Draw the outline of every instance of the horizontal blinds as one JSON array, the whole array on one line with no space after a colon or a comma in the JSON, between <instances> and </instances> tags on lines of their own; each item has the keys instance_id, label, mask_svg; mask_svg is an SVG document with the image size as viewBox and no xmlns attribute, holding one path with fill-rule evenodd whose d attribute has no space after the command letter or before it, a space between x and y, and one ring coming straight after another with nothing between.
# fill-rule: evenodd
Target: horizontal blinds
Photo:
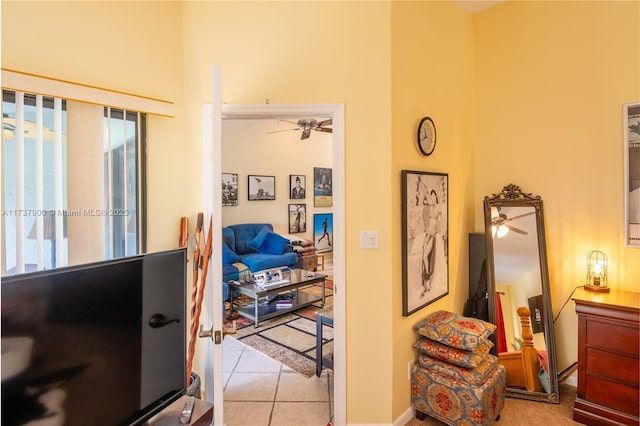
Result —
<instances>
[{"instance_id":1,"label":"horizontal blinds","mask_svg":"<svg viewBox=\"0 0 640 426\"><path fill-rule=\"evenodd\" d=\"M47 96L55 97L104 106L170 117L174 117L174 106L173 102L121 92L113 90L36 75L2 68L2 88L15 91L27 92Z\"/></svg>"}]
</instances>

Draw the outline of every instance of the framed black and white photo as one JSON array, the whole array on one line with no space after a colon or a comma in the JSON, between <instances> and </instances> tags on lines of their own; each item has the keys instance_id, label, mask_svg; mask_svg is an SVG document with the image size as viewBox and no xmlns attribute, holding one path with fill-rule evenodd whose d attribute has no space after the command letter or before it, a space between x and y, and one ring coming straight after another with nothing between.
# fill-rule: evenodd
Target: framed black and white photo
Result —
<instances>
[{"instance_id":1,"label":"framed black and white photo","mask_svg":"<svg viewBox=\"0 0 640 426\"><path fill-rule=\"evenodd\" d=\"M314 167L314 207L332 207L332 168L326 168Z\"/></svg>"},{"instance_id":2,"label":"framed black and white photo","mask_svg":"<svg viewBox=\"0 0 640 426\"><path fill-rule=\"evenodd\" d=\"M631 247L640 247L640 102L635 103L631 103L623 105L624 129L624 180L625 210L625 245Z\"/></svg>"},{"instance_id":3,"label":"framed black and white photo","mask_svg":"<svg viewBox=\"0 0 640 426\"><path fill-rule=\"evenodd\" d=\"M290 199L306 199L306 175L290 175Z\"/></svg>"},{"instance_id":4,"label":"framed black and white photo","mask_svg":"<svg viewBox=\"0 0 640 426\"><path fill-rule=\"evenodd\" d=\"M275 176L249 175L248 178L248 201L265 200L275 200Z\"/></svg>"},{"instance_id":5,"label":"framed black and white photo","mask_svg":"<svg viewBox=\"0 0 640 426\"><path fill-rule=\"evenodd\" d=\"M306 204L289 204L288 207L289 229L289 233L293 234L306 232Z\"/></svg>"},{"instance_id":6,"label":"framed black and white photo","mask_svg":"<svg viewBox=\"0 0 640 426\"><path fill-rule=\"evenodd\" d=\"M449 290L448 257L448 174L402 170L402 177L402 219L403 315L407 316L448 294Z\"/></svg>"},{"instance_id":7,"label":"framed black and white photo","mask_svg":"<svg viewBox=\"0 0 640 426\"><path fill-rule=\"evenodd\" d=\"M238 206L238 175L234 173L222 173L222 206Z\"/></svg>"},{"instance_id":8,"label":"framed black and white photo","mask_svg":"<svg viewBox=\"0 0 640 426\"><path fill-rule=\"evenodd\" d=\"M323 214L314 214L313 231L314 244L318 253L327 252L333 252L333 214L329 213L325 213Z\"/></svg>"}]
</instances>

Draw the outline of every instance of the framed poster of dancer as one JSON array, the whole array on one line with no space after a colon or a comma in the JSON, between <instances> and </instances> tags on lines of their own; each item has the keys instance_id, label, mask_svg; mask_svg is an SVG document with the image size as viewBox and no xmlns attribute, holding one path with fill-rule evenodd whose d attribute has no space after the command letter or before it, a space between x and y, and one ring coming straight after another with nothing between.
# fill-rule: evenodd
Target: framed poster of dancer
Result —
<instances>
[{"instance_id":1,"label":"framed poster of dancer","mask_svg":"<svg viewBox=\"0 0 640 426\"><path fill-rule=\"evenodd\" d=\"M329 213L323 214L314 214L314 225L313 227L314 243L317 252L333 252L333 214Z\"/></svg>"},{"instance_id":2,"label":"framed poster of dancer","mask_svg":"<svg viewBox=\"0 0 640 426\"><path fill-rule=\"evenodd\" d=\"M402 237L403 287L403 316L408 316L449 293L448 255L448 174L402 170Z\"/></svg>"}]
</instances>

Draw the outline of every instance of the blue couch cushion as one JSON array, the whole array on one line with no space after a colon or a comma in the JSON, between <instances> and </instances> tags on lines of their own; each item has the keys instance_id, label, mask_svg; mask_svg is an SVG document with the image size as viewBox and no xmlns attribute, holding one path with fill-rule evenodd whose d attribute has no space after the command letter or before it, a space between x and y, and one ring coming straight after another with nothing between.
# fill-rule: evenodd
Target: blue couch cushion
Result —
<instances>
[{"instance_id":1,"label":"blue couch cushion","mask_svg":"<svg viewBox=\"0 0 640 426\"><path fill-rule=\"evenodd\" d=\"M223 265L229 265L236 262L239 262L240 260L239 256L226 244L228 243L223 242L222 245L222 261Z\"/></svg>"},{"instance_id":2,"label":"blue couch cushion","mask_svg":"<svg viewBox=\"0 0 640 426\"><path fill-rule=\"evenodd\" d=\"M271 232L267 232L262 240L261 244L257 247L253 247L260 253L276 255L284 254L289 244L289 240L275 233Z\"/></svg>"},{"instance_id":3,"label":"blue couch cushion","mask_svg":"<svg viewBox=\"0 0 640 426\"><path fill-rule=\"evenodd\" d=\"M236 248L236 244L235 235L233 229L232 229L228 227L224 227L223 229L222 227L222 241L227 244L230 249L235 252Z\"/></svg>"},{"instance_id":4,"label":"blue couch cushion","mask_svg":"<svg viewBox=\"0 0 640 426\"><path fill-rule=\"evenodd\" d=\"M289 267L295 265L298 259L298 255L294 252L287 252L280 255L257 253L252 253L240 256L241 262L248 266L253 273L261 270L282 267Z\"/></svg>"},{"instance_id":5,"label":"blue couch cushion","mask_svg":"<svg viewBox=\"0 0 640 426\"><path fill-rule=\"evenodd\" d=\"M261 248L264 242L267 237L271 232L271 228L264 226L252 240L247 245L256 252L262 252ZM280 254L282 253L277 253Z\"/></svg>"},{"instance_id":6,"label":"blue couch cushion","mask_svg":"<svg viewBox=\"0 0 640 426\"><path fill-rule=\"evenodd\" d=\"M266 225L269 231L273 231L273 228L271 224L261 223L251 223L247 224L239 224L229 225L227 228L231 229L235 236L235 247L228 245L240 256L250 253L255 253L255 250L250 247L249 244Z\"/></svg>"}]
</instances>

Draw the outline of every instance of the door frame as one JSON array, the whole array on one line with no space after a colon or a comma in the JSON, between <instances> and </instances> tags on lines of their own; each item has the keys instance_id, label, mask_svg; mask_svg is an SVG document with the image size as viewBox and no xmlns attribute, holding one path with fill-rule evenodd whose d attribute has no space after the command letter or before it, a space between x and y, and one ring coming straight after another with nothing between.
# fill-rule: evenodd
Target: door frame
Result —
<instances>
[{"instance_id":1,"label":"door frame","mask_svg":"<svg viewBox=\"0 0 640 426\"><path fill-rule=\"evenodd\" d=\"M203 170L205 199L205 211L217 212L217 217L221 217L222 203L220 191L222 163L221 154L221 119L289 119L310 118L319 116L332 118L332 151L333 213L334 219L333 269L334 357L333 365L334 383L334 425L346 425L346 340L345 261L345 139L344 104L338 103L282 104L223 104L218 108L214 89L214 102L208 107L205 104L203 146L205 166ZM222 358L221 345L209 345L220 347L206 352L214 356L207 356L205 360L205 371L210 372L205 379L217 382L212 389L222 389L222 365L213 361ZM207 292L205 299L206 312L218 312L210 307L220 306L222 302L221 288ZM222 274L221 257L215 255L216 249L211 260L213 277L218 277ZM219 247L222 240L219 223L213 226L213 247ZM213 329L217 330L216 323L219 318L213 318ZM216 125L216 116L220 116L220 121ZM222 416L222 410L213 410ZM207 123L207 117L211 118L210 124ZM222 397L214 399L222 401ZM206 188L212 183L212 188Z\"/></svg>"}]
</instances>

